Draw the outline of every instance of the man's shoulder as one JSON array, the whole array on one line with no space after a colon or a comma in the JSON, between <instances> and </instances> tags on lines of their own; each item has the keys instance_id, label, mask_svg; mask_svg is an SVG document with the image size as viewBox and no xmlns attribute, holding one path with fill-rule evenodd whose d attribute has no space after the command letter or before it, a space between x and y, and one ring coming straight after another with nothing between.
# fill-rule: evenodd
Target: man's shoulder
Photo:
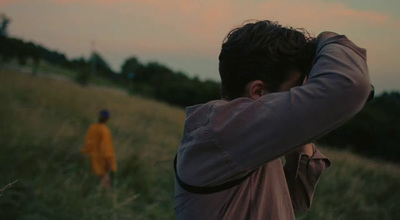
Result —
<instances>
[{"instance_id":1,"label":"man's shoulder","mask_svg":"<svg viewBox=\"0 0 400 220\"><path fill-rule=\"evenodd\" d=\"M230 117L236 113L234 112L240 111L250 104L255 101L248 98L239 98L231 101L221 100L215 100L202 104L186 107L186 113L185 130L191 130L207 124L211 121L220 121Z\"/></svg>"},{"instance_id":2,"label":"man's shoulder","mask_svg":"<svg viewBox=\"0 0 400 220\"><path fill-rule=\"evenodd\" d=\"M209 120L212 109L215 104L221 101L222 100L214 100L209 102L201 104L194 105L192 106L186 107L186 115L185 126L185 130L188 131L206 124Z\"/></svg>"},{"instance_id":3,"label":"man's shoulder","mask_svg":"<svg viewBox=\"0 0 400 220\"><path fill-rule=\"evenodd\" d=\"M98 126L97 123L92 123L91 125L90 123L88 130L90 131L97 130Z\"/></svg>"},{"instance_id":4,"label":"man's shoulder","mask_svg":"<svg viewBox=\"0 0 400 220\"><path fill-rule=\"evenodd\" d=\"M100 126L100 129L103 131L110 132L110 130L108 126L106 124L102 123Z\"/></svg>"},{"instance_id":5,"label":"man's shoulder","mask_svg":"<svg viewBox=\"0 0 400 220\"><path fill-rule=\"evenodd\" d=\"M94 123L89 126L89 130L93 131L108 132L110 131L107 125L103 123Z\"/></svg>"},{"instance_id":6,"label":"man's shoulder","mask_svg":"<svg viewBox=\"0 0 400 220\"><path fill-rule=\"evenodd\" d=\"M187 118L192 117L192 116L206 113L211 110L214 106L218 104L219 103L224 102L226 101L220 100L214 100L206 103L200 104L195 105L186 107L186 114Z\"/></svg>"},{"instance_id":7,"label":"man's shoulder","mask_svg":"<svg viewBox=\"0 0 400 220\"><path fill-rule=\"evenodd\" d=\"M186 113L187 117L189 117L196 114L203 113L203 114L209 111L211 111L215 109L222 109L227 108L229 109L240 108L241 105L245 105L253 102L255 101L248 98L242 97L243 98L238 98L234 100L230 101L224 100L213 100L206 103L200 104L195 105L186 107Z\"/></svg>"}]
</instances>

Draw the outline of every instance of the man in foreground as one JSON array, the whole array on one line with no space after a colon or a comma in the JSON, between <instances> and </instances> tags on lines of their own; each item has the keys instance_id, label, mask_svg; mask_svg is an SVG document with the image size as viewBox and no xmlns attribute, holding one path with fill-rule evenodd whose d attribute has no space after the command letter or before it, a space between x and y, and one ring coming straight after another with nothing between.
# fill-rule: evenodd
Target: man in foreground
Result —
<instances>
[{"instance_id":1,"label":"man in foreground","mask_svg":"<svg viewBox=\"0 0 400 220\"><path fill-rule=\"evenodd\" d=\"M261 219L286 220L295 219L294 212L305 211L310 207L317 182L324 169L330 165L330 161L318 151L313 142L317 138L336 128L355 115L364 105L371 90L366 61L366 51L356 46L344 36L329 32L323 32L315 39L308 38L307 33L302 30L284 27L272 21L257 21L232 30L224 40L219 58L219 66L222 90L222 99L199 105L188 107L183 137L175 161L176 176L175 197L175 210L177 219ZM285 156L286 162L283 167L280 156Z\"/></svg>"},{"instance_id":2,"label":"man in foreground","mask_svg":"<svg viewBox=\"0 0 400 220\"><path fill-rule=\"evenodd\" d=\"M86 137L85 145L82 150L83 153L89 155L92 167L93 173L100 177L100 183L99 188L102 189L109 190L111 186L110 179L110 172L113 171L115 172L117 169L113 144L110 129L106 126L106 122L110 119L110 113L106 110L102 110L99 114L99 118L98 123L91 124L87 132Z\"/></svg>"}]
</instances>

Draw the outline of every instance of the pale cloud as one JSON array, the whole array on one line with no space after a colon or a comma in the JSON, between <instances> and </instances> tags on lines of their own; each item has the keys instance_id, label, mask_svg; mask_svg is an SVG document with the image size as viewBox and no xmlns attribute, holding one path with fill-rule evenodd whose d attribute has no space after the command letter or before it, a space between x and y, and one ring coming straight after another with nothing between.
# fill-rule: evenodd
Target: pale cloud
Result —
<instances>
[{"instance_id":1,"label":"pale cloud","mask_svg":"<svg viewBox=\"0 0 400 220\"><path fill-rule=\"evenodd\" d=\"M21 1L19 0L3 0L1 1L0 2L0 9L8 5L18 3Z\"/></svg>"},{"instance_id":2,"label":"pale cloud","mask_svg":"<svg viewBox=\"0 0 400 220\"><path fill-rule=\"evenodd\" d=\"M57 3L66 4L72 4L84 2L88 3L97 4L109 5L117 3L126 2L132 2L134 1L126 0L83 0L85 1L79 0L50 0L48 1Z\"/></svg>"},{"instance_id":3,"label":"pale cloud","mask_svg":"<svg viewBox=\"0 0 400 220\"><path fill-rule=\"evenodd\" d=\"M400 27L400 22L391 20L387 14L371 11L359 11L352 9L341 3L330 3L319 0L296 1L292 0L286 1L273 0L259 3L252 1L239 1L221 0L217 1L157 0L48 0L48 2L71 5L77 4L92 5L94 11L91 16L95 16L107 26L106 21L122 29L129 27L129 20L133 25L141 28L142 33L135 33L145 42L142 44L151 44L158 43L161 48L193 48L194 41L201 49L206 45L220 43L225 34L233 27L249 19L266 19L277 20L284 24L296 27L305 27L316 34L320 31L327 29L346 32L355 28L375 28L385 26ZM96 8L107 8L114 11L109 15L102 13L96 15ZM78 18L82 21L86 18Z\"/></svg>"},{"instance_id":4,"label":"pale cloud","mask_svg":"<svg viewBox=\"0 0 400 220\"><path fill-rule=\"evenodd\" d=\"M282 20L293 25L294 24L299 26L306 25L313 27L318 27L321 25L329 25L335 28L338 27L349 26L361 24L377 25L381 25L388 21L389 16L381 13L370 11L359 11L352 9L341 3L317 1L280 1L276 0L274 1L270 1L258 7L261 13L266 12L277 18L278 20Z\"/></svg>"}]
</instances>

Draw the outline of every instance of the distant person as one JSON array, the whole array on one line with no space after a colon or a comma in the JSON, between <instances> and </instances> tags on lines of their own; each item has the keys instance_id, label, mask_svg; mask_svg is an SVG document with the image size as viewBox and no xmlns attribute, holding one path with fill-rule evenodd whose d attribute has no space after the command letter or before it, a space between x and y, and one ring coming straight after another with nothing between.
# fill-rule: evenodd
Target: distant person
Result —
<instances>
[{"instance_id":1,"label":"distant person","mask_svg":"<svg viewBox=\"0 0 400 220\"><path fill-rule=\"evenodd\" d=\"M110 177L110 172L113 171L113 172L117 171L117 167L115 157L114 149L110 129L106 126L106 122L110 119L110 113L106 110L102 110L99 114L99 118L98 123L91 124L87 132L86 137L85 145L82 150L82 152L90 157L92 168L94 174L100 177L100 188L108 190L111 186Z\"/></svg>"},{"instance_id":2,"label":"distant person","mask_svg":"<svg viewBox=\"0 0 400 220\"><path fill-rule=\"evenodd\" d=\"M251 220L295 220L295 213L308 210L312 202L315 189L322 172L330 165L330 161L318 151L313 141L317 138L336 128L351 118L363 108L371 89L366 60L366 50L358 47L345 36L330 32L324 32L311 39L305 30L288 27L267 20L250 23L234 29L225 38L219 57L219 71L221 79L222 99L186 108L187 115L182 138L175 161L176 182L175 187L175 211L177 219L182 220ZM285 156L286 163L282 165L281 156Z\"/></svg>"}]
</instances>

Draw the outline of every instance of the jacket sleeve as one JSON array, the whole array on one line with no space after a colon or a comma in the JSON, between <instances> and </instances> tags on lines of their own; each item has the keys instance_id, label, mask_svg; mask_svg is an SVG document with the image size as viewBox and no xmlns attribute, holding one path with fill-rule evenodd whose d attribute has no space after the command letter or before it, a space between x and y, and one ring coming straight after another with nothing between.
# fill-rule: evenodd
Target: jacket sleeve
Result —
<instances>
[{"instance_id":1,"label":"jacket sleeve","mask_svg":"<svg viewBox=\"0 0 400 220\"><path fill-rule=\"evenodd\" d=\"M100 145L102 157L106 159L109 166L112 171L116 171L117 169L117 167L115 159L114 147L113 146L111 133L109 129L108 128L104 128L102 131L102 137Z\"/></svg>"},{"instance_id":2,"label":"jacket sleeve","mask_svg":"<svg viewBox=\"0 0 400 220\"><path fill-rule=\"evenodd\" d=\"M85 144L82 149L81 151L84 155L85 154L89 155L93 150L95 143L93 140L94 139L93 135L94 136L91 125L86 132L85 140Z\"/></svg>"},{"instance_id":3,"label":"jacket sleeve","mask_svg":"<svg viewBox=\"0 0 400 220\"><path fill-rule=\"evenodd\" d=\"M226 157L229 157L241 172L247 172L284 155L303 145L312 141L334 129L347 121L362 109L369 95L371 88L366 61L366 50L358 47L343 35L333 36L319 42L313 67L309 75L309 79L304 85L295 87L286 92L271 93L254 100L247 98L239 98L229 102L216 102L212 108L210 124L211 135L215 138L215 142L221 150L227 152Z\"/></svg>"},{"instance_id":4,"label":"jacket sleeve","mask_svg":"<svg viewBox=\"0 0 400 220\"><path fill-rule=\"evenodd\" d=\"M319 179L323 171L330 166L331 163L329 159L319 152L313 143L309 143L313 146L314 152L310 159L308 155L295 152L285 156L286 161L284 168L286 178L294 211L297 212L302 212L306 211L310 208L315 190Z\"/></svg>"}]
</instances>

